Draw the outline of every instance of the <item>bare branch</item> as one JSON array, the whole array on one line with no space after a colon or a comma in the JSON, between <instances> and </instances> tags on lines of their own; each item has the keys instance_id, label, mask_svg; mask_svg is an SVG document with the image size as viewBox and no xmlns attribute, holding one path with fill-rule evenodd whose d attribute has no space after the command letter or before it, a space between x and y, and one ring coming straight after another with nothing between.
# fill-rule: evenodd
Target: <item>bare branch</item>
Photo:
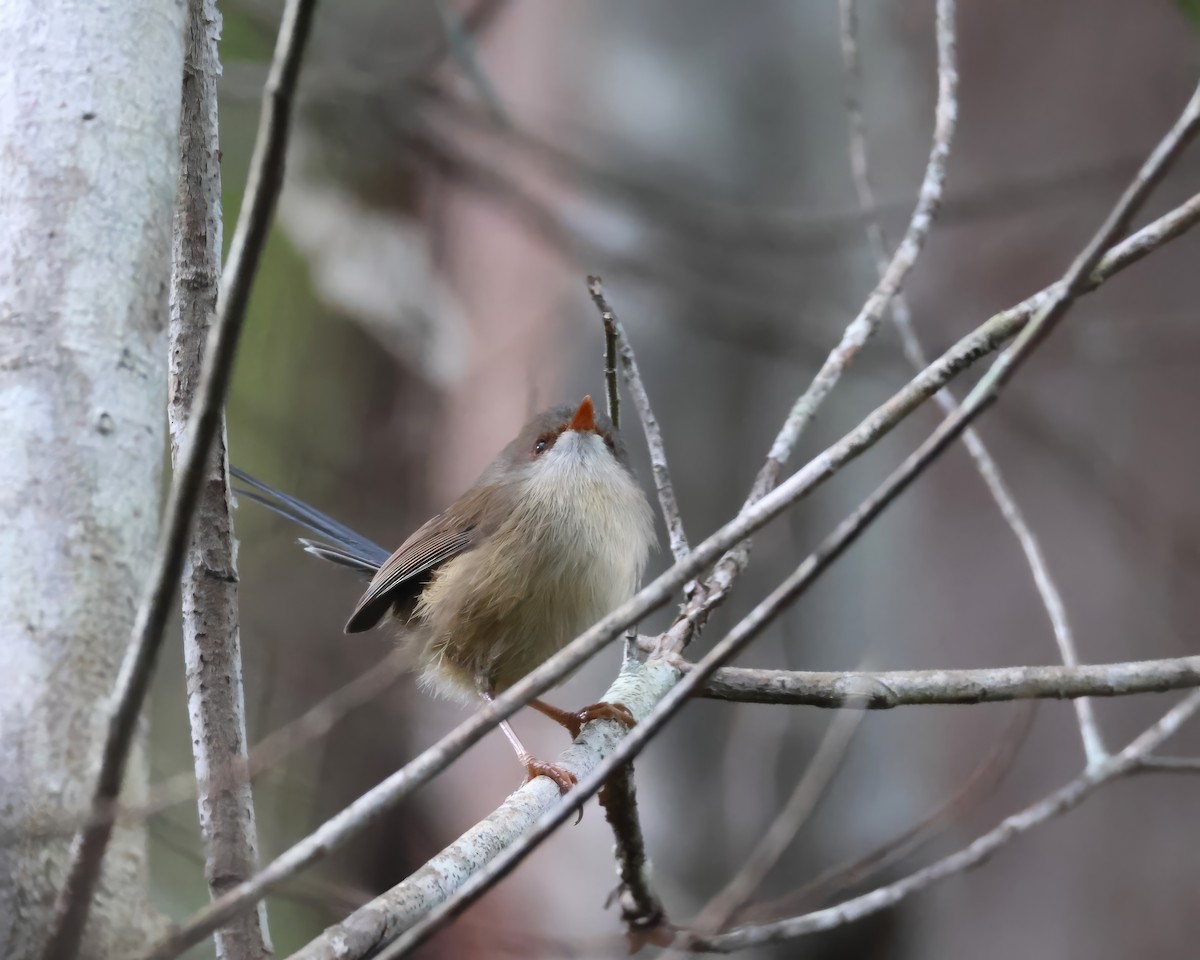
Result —
<instances>
[{"instance_id":1,"label":"bare branch","mask_svg":"<svg viewBox=\"0 0 1200 960\"><path fill-rule=\"evenodd\" d=\"M587 281L589 294L601 315L607 336L614 336L626 375L626 381L639 413L648 446L653 476L670 542L672 553L677 562L681 560L689 553L688 541L683 526L665 453L665 446L660 427L651 407L648 395L637 364L636 357L625 330L606 299L599 276L589 276ZM610 388L610 406L612 406L615 387L615 382Z\"/></svg>"},{"instance_id":2,"label":"bare branch","mask_svg":"<svg viewBox=\"0 0 1200 960\"><path fill-rule=\"evenodd\" d=\"M1200 772L1200 758L1188 757L1146 757L1141 762L1140 766L1143 771L1150 772L1163 772L1196 773Z\"/></svg>"},{"instance_id":3,"label":"bare branch","mask_svg":"<svg viewBox=\"0 0 1200 960\"><path fill-rule=\"evenodd\" d=\"M650 876L650 862L647 856L637 808L636 789L632 764L617 769L599 794L598 800L614 833L619 883L613 894L620 908L621 918L631 937L631 952L635 952L642 945L639 938L665 921L665 909L653 889Z\"/></svg>"},{"instance_id":4,"label":"bare branch","mask_svg":"<svg viewBox=\"0 0 1200 960\"><path fill-rule=\"evenodd\" d=\"M540 776L523 785L496 810L408 878L331 928L292 956L289 960L355 960L367 957L378 960L390 954L378 951L445 899L532 826L543 813L559 804L560 790L547 778ZM663 664L642 664L629 660L604 697L605 701L625 704L639 721L677 679L677 672ZM624 731L620 724L600 720L585 726L578 740L555 761L581 778L611 753Z\"/></svg>"},{"instance_id":5,"label":"bare branch","mask_svg":"<svg viewBox=\"0 0 1200 960\"><path fill-rule=\"evenodd\" d=\"M753 920L750 909L760 920L796 913L820 902L835 893L861 883L914 852L936 835L937 829L948 825L984 797L990 795L993 789L1010 771L1029 732L1037 706L1036 701L1024 702L998 741L956 790L935 809L896 837L854 862L829 869L794 891L744 911L746 920Z\"/></svg>"},{"instance_id":6,"label":"bare branch","mask_svg":"<svg viewBox=\"0 0 1200 960\"><path fill-rule=\"evenodd\" d=\"M995 461L975 429L967 429L963 435L963 443L1006 522L1015 536L1025 556L1048 616L1064 665L1075 666L1079 660L1061 596L1050 574L1039 545L1003 478ZM862 81L858 39L857 0L838 0L841 16L841 46L847 82L846 95L850 134L851 167L859 202L864 212L869 246L881 277L887 273L888 261L883 228L876 214L877 204L870 178L865 122L861 104ZM925 369L928 361L915 329L905 295L898 291L892 302L892 318L900 335L905 355L916 370ZM1107 755L1098 724L1089 700L1082 698L1074 702L1087 762L1094 765ZM935 394L934 400L947 415L957 410L957 401L947 388Z\"/></svg>"},{"instance_id":7,"label":"bare branch","mask_svg":"<svg viewBox=\"0 0 1200 960\"><path fill-rule=\"evenodd\" d=\"M607 399L607 411L614 428L619 431L621 426L619 383L617 363L618 349L618 334L614 314L601 310L601 317L604 329L605 345L604 373Z\"/></svg>"},{"instance_id":8,"label":"bare branch","mask_svg":"<svg viewBox=\"0 0 1200 960\"><path fill-rule=\"evenodd\" d=\"M798 399L773 445L763 468L756 479L751 497L757 498L774 486L801 435L821 404L864 345L877 329L889 303L900 289L923 247L941 203L945 180L945 169L957 120L957 89L958 79L956 59L955 0L938 0L936 18L938 93L932 144L917 202L904 237L859 313L844 332L841 341L829 355L806 392Z\"/></svg>"},{"instance_id":9,"label":"bare branch","mask_svg":"<svg viewBox=\"0 0 1200 960\"><path fill-rule=\"evenodd\" d=\"M875 673L782 671L739 668L721 668L706 682L702 695L711 699L770 704L787 704L835 708L843 706L848 696L860 697L864 709L889 709L905 705L972 704L1032 699L1074 699L1087 696L1107 697L1159 692L1200 686L1200 655L1168 659L1073 666L1060 665L1007 667L958 670L897 671ZM693 665L679 658L670 662L685 672Z\"/></svg>"},{"instance_id":10,"label":"bare branch","mask_svg":"<svg viewBox=\"0 0 1200 960\"><path fill-rule=\"evenodd\" d=\"M1135 772L1140 766L1143 758L1174 733L1200 708L1200 691L1194 691L1118 754L1110 756L1066 785L1038 802L1011 816L966 847L896 882L830 908L767 924L743 926L716 936L686 936L678 944L694 951L733 952L760 944L780 941L844 925L891 907L910 895L939 881L979 865L1014 838L1074 808L1104 784Z\"/></svg>"},{"instance_id":11,"label":"bare branch","mask_svg":"<svg viewBox=\"0 0 1200 960\"><path fill-rule=\"evenodd\" d=\"M246 757L230 760L219 766L209 766L206 783L198 783L194 771L185 771L149 787L143 800L135 805L116 805L105 814L111 822L130 823L157 815L196 796L199 787L213 792L227 789L228 784L255 777L265 771L275 768L294 752L325 737L334 726L352 712L391 688L412 665L404 650L397 648L389 655L312 706L297 718L274 730L250 748ZM56 825L47 824L44 829L31 834L34 840L76 830L79 824L74 819Z\"/></svg>"},{"instance_id":12,"label":"bare branch","mask_svg":"<svg viewBox=\"0 0 1200 960\"><path fill-rule=\"evenodd\" d=\"M938 0L935 27L938 55L938 94L931 148L919 194L904 237L875 288L822 365L807 390L797 399L776 437L748 495L745 506L755 503L776 485L781 472L813 416L878 327L889 302L895 296L920 254L941 202L945 179L945 168L957 119L957 82L955 18L955 0ZM660 642L658 654L668 656L682 652L715 607L722 603L749 559L750 543L740 543L723 558L700 591L690 599L687 607Z\"/></svg>"},{"instance_id":13,"label":"bare branch","mask_svg":"<svg viewBox=\"0 0 1200 960\"><path fill-rule=\"evenodd\" d=\"M1101 227L1078 256L1046 302L1039 308L1030 322L965 399L960 409L962 426L955 426L952 432L960 432L981 405L988 402L1060 321L1075 298L1087 288L1088 280L1094 269L1102 263L1105 253L1125 230L1144 201L1200 128L1200 86L1193 93L1178 119L1142 166Z\"/></svg>"},{"instance_id":14,"label":"bare branch","mask_svg":"<svg viewBox=\"0 0 1200 960\"><path fill-rule=\"evenodd\" d=\"M448 54L476 91L491 118L502 129L512 128L513 124L496 89L478 59L472 35L466 24L466 17L461 14L445 0L436 0L434 5L442 26Z\"/></svg>"},{"instance_id":15,"label":"bare branch","mask_svg":"<svg viewBox=\"0 0 1200 960\"><path fill-rule=\"evenodd\" d=\"M258 869L258 844L251 784L245 770L247 744L238 615L238 581L224 416L221 412L186 554L181 589L187 698L198 795L199 822L205 849L205 876L213 898ZM170 374L168 412L173 467L177 467L200 377L205 345L216 309L221 268L221 185L218 134L217 79L221 71L217 50L222 21L214 0L189 0L179 136L181 159L174 228L169 357ZM216 954L220 960L254 960L272 955L265 903L214 934ZM213 777L216 770L228 771L218 780Z\"/></svg>"},{"instance_id":16,"label":"bare branch","mask_svg":"<svg viewBox=\"0 0 1200 960\"><path fill-rule=\"evenodd\" d=\"M648 448L655 484L674 559L680 560L687 556L689 549L667 463L661 430L652 410L631 343L605 296L600 276L588 276L588 291L600 314L605 334L605 375L610 420L619 429L619 388L616 361L620 353L630 391L637 406ZM600 802L614 834L619 883L613 895L619 902L622 918L632 939L663 922L665 911L651 886L650 869L638 814L633 766L629 765L616 771L600 795ZM629 660L636 638L636 627L631 625L627 634L625 659Z\"/></svg>"},{"instance_id":17,"label":"bare branch","mask_svg":"<svg viewBox=\"0 0 1200 960\"><path fill-rule=\"evenodd\" d=\"M707 904L691 926L698 932L712 933L721 929L758 889L789 847L803 825L811 815L841 765L864 714L852 700L843 705L851 708L836 715L829 725L815 754L784 804L743 866Z\"/></svg>"},{"instance_id":18,"label":"bare branch","mask_svg":"<svg viewBox=\"0 0 1200 960\"><path fill-rule=\"evenodd\" d=\"M1001 355L963 404L956 416L946 419L935 433L825 539L811 556L695 665L693 672L679 681L601 764L564 798L563 804L547 812L534 827L399 939L384 956L396 959L412 951L499 881L566 819L570 812L601 788L607 777L622 763L632 760L718 667L736 655L841 555L900 492L933 461L978 413L1056 321L1064 315L1111 240L1125 224L1180 151L1200 120L1200 87L1179 120L1154 151L1095 236L1015 343ZM723 531L741 522L790 487L796 477L744 509ZM694 557L716 536L697 548Z\"/></svg>"},{"instance_id":19,"label":"bare branch","mask_svg":"<svg viewBox=\"0 0 1200 960\"><path fill-rule=\"evenodd\" d=\"M209 460L209 452L222 422L223 406L237 343L256 268L282 182L289 113L316 0L288 0L264 97L261 119L244 202L232 243L216 322L207 347L189 431L167 499L154 571L138 610L131 642L119 674L92 803L93 817L75 839L67 879L59 895L50 936L43 957L47 960L68 960L76 954L112 826L104 815L119 795L125 764L152 674L175 588L182 572L192 518Z\"/></svg>"},{"instance_id":20,"label":"bare branch","mask_svg":"<svg viewBox=\"0 0 1200 960\"><path fill-rule=\"evenodd\" d=\"M732 547L779 514L889 432L899 422L958 373L1000 347L1027 324L1035 309L1053 294L1054 286L995 316L963 338L843 438L750 507L740 513L628 601L401 769L279 856L255 876L192 916L172 937L156 945L145 957L167 960L200 940L296 873L347 842L389 809L448 766L453 760L528 701L546 691L648 613L669 602L679 588ZM1189 230L1200 218L1200 193L1117 246L1097 267L1084 289L1093 289L1121 270Z\"/></svg>"},{"instance_id":21,"label":"bare branch","mask_svg":"<svg viewBox=\"0 0 1200 960\"><path fill-rule=\"evenodd\" d=\"M398 648L377 663L311 707L294 720L274 730L253 746L245 758L208 771L208 779L215 788L222 788L230 781L252 778L267 770L273 769L294 752L325 737L333 727L350 713L384 693L394 685L410 666L404 650ZM197 777L185 772L150 787L146 801L136 807L120 807L116 816L121 822L154 815L191 797L197 790Z\"/></svg>"}]
</instances>

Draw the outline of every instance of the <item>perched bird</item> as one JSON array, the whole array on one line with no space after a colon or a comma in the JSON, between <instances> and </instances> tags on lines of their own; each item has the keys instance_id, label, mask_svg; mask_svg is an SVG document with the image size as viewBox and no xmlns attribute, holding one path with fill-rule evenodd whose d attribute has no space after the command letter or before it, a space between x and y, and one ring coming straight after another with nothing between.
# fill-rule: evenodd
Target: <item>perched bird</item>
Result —
<instances>
[{"instance_id":1,"label":"perched bird","mask_svg":"<svg viewBox=\"0 0 1200 960\"><path fill-rule=\"evenodd\" d=\"M577 406L561 405L536 415L457 500L414 532L393 554L307 505L235 469L231 472L247 486L237 491L317 533L322 540L301 540L307 551L321 558L374 575L348 620L346 633L366 631L389 619L399 625L399 641L408 652L424 686L441 695L491 700L635 592L655 538L652 514L644 493L627 466L624 449L607 418L596 414L590 396ZM571 713L536 699L529 704L577 735L583 724L602 717L633 724L627 708L601 702ZM534 759L506 721L501 726L530 776L549 775L564 792L575 778L557 765Z\"/></svg>"}]
</instances>

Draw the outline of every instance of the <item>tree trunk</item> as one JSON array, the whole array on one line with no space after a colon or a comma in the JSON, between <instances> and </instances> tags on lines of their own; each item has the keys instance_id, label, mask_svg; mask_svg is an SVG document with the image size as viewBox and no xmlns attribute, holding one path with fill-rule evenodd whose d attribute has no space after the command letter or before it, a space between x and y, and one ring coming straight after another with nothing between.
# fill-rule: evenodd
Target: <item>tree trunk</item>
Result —
<instances>
[{"instance_id":1,"label":"tree trunk","mask_svg":"<svg viewBox=\"0 0 1200 960\"><path fill-rule=\"evenodd\" d=\"M0 22L0 286L0 676L0 955L12 960L35 956L45 935L71 836L88 804L107 702L131 629L137 596L147 575L157 533L164 437L166 308L182 65L183 3L133 0L107 4L6 0ZM157 922L148 902L145 830L140 825L115 832L85 939L84 956L130 956ZM145 786L145 751L138 749L126 775L131 795Z\"/></svg>"}]
</instances>

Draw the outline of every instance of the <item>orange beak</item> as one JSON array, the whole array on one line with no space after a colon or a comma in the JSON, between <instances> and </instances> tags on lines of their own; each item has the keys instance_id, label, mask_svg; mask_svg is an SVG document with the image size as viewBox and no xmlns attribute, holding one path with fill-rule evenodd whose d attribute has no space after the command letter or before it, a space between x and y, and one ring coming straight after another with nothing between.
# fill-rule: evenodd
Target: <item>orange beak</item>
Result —
<instances>
[{"instance_id":1,"label":"orange beak","mask_svg":"<svg viewBox=\"0 0 1200 960\"><path fill-rule=\"evenodd\" d=\"M580 432L595 432L595 416L592 398L588 395L584 397L580 405L574 414L566 429Z\"/></svg>"}]
</instances>

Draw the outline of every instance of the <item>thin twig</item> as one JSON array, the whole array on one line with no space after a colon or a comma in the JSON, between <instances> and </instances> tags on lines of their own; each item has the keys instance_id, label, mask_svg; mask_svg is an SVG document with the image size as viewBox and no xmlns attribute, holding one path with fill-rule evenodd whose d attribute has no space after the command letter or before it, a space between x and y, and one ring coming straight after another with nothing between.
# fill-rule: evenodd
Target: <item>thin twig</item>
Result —
<instances>
[{"instance_id":1,"label":"thin twig","mask_svg":"<svg viewBox=\"0 0 1200 960\"><path fill-rule=\"evenodd\" d=\"M408 669L410 664L404 650L399 648L315 704L294 720L272 731L252 747L242 761L209 771L209 777L217 787L223 786L227 779L252 778L265 771L276 768L287 757L306 746L322 739L346 716L390 689ZM146 803L119 809L117 816L120 822L154 815L189 798L197 789L196 777L188 773L181 773L149 788Z\"/></svg>"},{"instance_id":2,"label":"thin twig","mask_svg":"<svg viewBox=\"0 0 1200 960\"><path fill-rule=\"evenodd\" d=\"M209 452L222 422L223 404L253 279L282 182L289 113L316 0L289 0L285 9L269 78L244 202L232 242L214 328L209 340L188 439L183 445L166 504L153 571L135 620L131 642L119 673L91 806L95 816L74 840L66 880L57 901L50 935L43 956L47 960L69 960L76 955L112 826L102 815L119 796L126 761L149 685L171 603L182 570L193 515L209 460Z\"/></svg>"},{"instance_id":3,"label":"thin twig","mask_svg":"<svg viewBox=\"0 0 1200 960\"><path fill-rule=\"evenodd\" d=\"M631 343L622 325L605 297L601 279L597 276L589 276L587 282L589 294L601 315L607 337L614 336L626 376L626 381L639 413L648 446L653 476L673 555L677 561L683 560L689 552L688 541L683 526L666 457L665 446L660 427L652 409ZM615 391L615 381L610 387L610 391ZM610 392L610 405L614 402Z\"/></svg>"},{"instance_id":4,"label":"thin twig","mask_svg":"<svg viewBox=\"0 0 1200 960\"><path fill-rule=\"evenodd\" d=\"M411 952L503 878L602 785L619 765L632 760L718 667L736 655L810 585L947 446L981 410L1057 320L1063 316L1116 233L1121 230L1176 157L1200 121L1200 87L1177 122L1159 144L1098 231L1024 331L997 360L963 404L957 416L946 419L934 434L826 538L812 555L695 665L693 672L678 682L602 763L567 794L563 803L543 816L535 826L393 944L384 955L393 960ZM775 498L794 481L794 477L743 512L723 530L738 523Z\"/></svg>"},{"instance_id":5,"label":"thin twig","mask_svg":"<svg viewBox=\"0 0 1200 960\"><path fill-rule=\"evenodd\" d=\"M607 412L615 430L620 430L620 403L617 361L618 351L618 335L615 319L611 313L601 310L601 317L604 330L605 348L604 374L607 399Z\"/></svg>"},{"instance_id":6,"label":"thin twig","mask_svg":"<svg viewBox=\"0 0 1200 960\"><path fill-rule=\"evenodd\" d=\"M827 870L794 891L741 912L746 921L762 922L768 917L792 914L818 905L833 894L859 884L913 853L936 836L937 828L945 826L992 792L1010 771L1029 732L1037 706L1037 702L1024 702L1016 712L1013 721L992 749L971 772L955 792L930 813L891 840L854 862ZM749 916L751 910L758 918Z\"/></svg>"},{"instance_id":7,"label":"thin twig","mask_svg":"<svg viewBox=\"0 0 1200 960\"><path fill-rule=\"evenodd\" d=\"M957 91L958 79L956 57L955 0L938 0L935 21L938 89L932 142L918 199L904 236L872 292L855 318L847 327L840 342L828 356L809 387L797 401L773 444L767 459L755 482L751 496L760 496L775 485L779 475L812 417L870 337L875 333L889 304L913 267L924 245L941 204L946 176L945 171L957 120Z\"/></svg>"},{"instance_id":8,"label":"thin twig","mask_svg":"<svg viewBox=\"0 0 1200 960\"><path fill-rule=\"evenodd\" d=\"M669 602L679 588L732 547L756 531L889 432L899 422L958 373L999 348L1027 324L1037 307L1053 295L1053 286L996 315L963 338L849 433L766 496L741 512L636 595L404 767L280 855L259 874L193 915L169 938L154 946L144 959L167 960L195 943L296 873L349 841L385 812L438 773L520 707L554 685L648 613ZM1085 289L1091 290L1200 222L1200 193L1114 248L1094 271Z\"/></svg>"},{"instance_id":9,"label":"thin twig","mask_svg":"<svg viewBox=\"0 0 1200 960\"><path fill-rule=\"evenodd\" d=\"M204 873L213 898L258 870L258 843L251 783L245 771L247 744L238 613L238 580L224 415L222 411L203 485L198 496L181 586L182 621L187 703L198 797L199 823L205 851ZM217 80L221 70L217 49L222 21L214 0L189 0L179 136L181 158L174 227L169 350L168 418L173 468L177 467L201 373L206 341L216 312L221 264L221 184L218 131ZM272 954L265 903L254 910L213 934L218 960L261 960ZM217 781L217 770L228 771Z\"/></svg>"},{"instance_id":10,"label":"thin twig","mask_svg":"<svg viewBox=\"0 0 1200 960\"><path fill-rule=\"evenodd\" d=\"M743 866L706 905L691 926L698 932L715 932L723 928L728 921L755 893L786 851L823 796L845 757L853 737L865 714L853 700L843 704L847 709L834 716L815 754L784 804Z\"/></svg>"},{"instance_id":11,"label":"thin twig","mask_svg":"<svg viewBox=\"0 0 1200 960\"><path fill-rule=\"evenodd\" d=\"M996 463L976 430L968 428L963 435L963 443L1002 515L1020 545L1045 608L1064 664L1074 667L1079 660L1062 598L1050 574L1039 544L1003 478ZM861 101L862 80L858 36L857 0L839 0L842 56L845 75L851 166L859 204L866 218L865 225L869 245L881 278L887 270L888 260L884 232L876 212L877 203L870 177L865 122ZM898 291L891 304L892 319L900 335L905 355L916 370L923 370L929 363L915 329L907 301L902 291ZM1092 706L1085 697L1074 702L1087 763L1096 764L1107 754ZM952 414L959 405L949 389L943 389L933 398L946 414Z\"/></svg>"},{"instance_id":12,"label":"thin twig","mask_svg":"<svg viewBox=\"0 0 1200 960\"><path fill-rule=\"evenodd\" d=\"M247 756L208 769L208 784L199 784L194 771L184 771L149 787L143 800L135 805L115 805L104 814L110 821L125 824L147 819L195 797L199 788L215 791L226 789L227 784L257 777L262 772L276 768L286 758L300 749L325 737L333 727L349 714L391 688L411 665L402 649L396 649L389 655L312 706L297 718L272 731L249 749ZM36 840L79 829L77 820L68 823L47 824L33 835Z\"/></svg>"},{"instance_id":13,"label":"thin twig","mask_svg":"<svg viewBox=\"0 0 1200 960\"><path fill-rule=\"evenodd\" d=\"M1120 752L1107 758L1097 767L1088 769L1068 784L1034 804L1006 818L992 830L978 838L968 846L894 883L829 908L771 923L744 926L716 936L685 936L680 944L693 951L734 952L756 945L790 939L844 925L891 907L913 894L939 881L979 865L1016 837L1074 808L1104 784L1137 771L1144 757L1178 730L1200 707L1200 691L1194 691Z\"/></svg>"},{"instance_id":14,"label":"thin twig","mask_svg":"<svg viewBox=\"0 0 1200 960\"><path fill-rule=\"evenodd\" d=\"M619 884L614 894L634 950L638 949L644 933L664 921L665 911L651 884L649 864L637 809L634 768L630 765L617 771L601 793L600 801L614 835ZM605 296L599 276L588 276L588 291L600 314L605 334L605 377L610 418L619 430L619 389L617 357L620 353L630 391L637 406L650 456L652 471L673 555L677 561L686 557L689 549L671 479L660 428L652 410L631 343ZM626 638L625 661L633 654L637 638L636 625L630 625ZM684 586L687 593L694 581Z\"/></svg>"},{"instance_id":15,"label":"thin twig","mask_svg":"<svg viewBox=\"0 0 1200 960\"><path fill-rule=\"evenodd\" d=\"M1145 757L1140 764L1141 769L1148 772L1165 772L1196 773L1200 772L1200 758L1190 757Z\"/></svg>"},{"instance_id":16,"label":"thin twig","mask_svg":"<svg viewBox=\"0 0 1200 960\"><path fill-rule=\"evenodd\" d=\"M1177 658L1074 666L1057 665L945 670L896 671L874 673L783 671L741 668L720 668L706 683L701 694L707 698L739 702L800 705L839 708L851 694L862 698L866 709L889 709L906 705L973 704L1035 699L1074 699L1087 696L1106 697L1159 692L1200 686L1200 655ZM691 663L675 657L671 662L685 672L693 668Z\"/></svg>"},{"instance_id":17,"label":"thin twig","mask_svg":"<svg viewBox=\"0 0 1200 960\"><path fill-rule=\"evenodd\" d=\"M513 124L499 94L479 61L472 32L468 29L463 16L445 0L435 0L435 8L441 24L446 43L446 50L459 69L475 89L490 117L500 129L511 129Z\"/></svg>"},{"instance_id":18,"label":"thin twig","mask_svg":"<svg viewBox=\"0 0 1200 960\"><path fill-rule=\"evenodd\" d=\"M744 503L749 507L775 487L782 470L816 412L869 339L874 335L891 299L896 295L922 250L941 203L945 180L945 169L957 120L957 81L955 15L955 0L937 0L935 27L937 46L938 93L931 146L918 198L902 240L881 277L856 317L851 321L804 393L798 398L777 435ZM750 545L747 541L728 551L706 582L704 588L691 597L685 610L662 639L658 653L665 656L682 652L712 612L727 596L749 560Z\"/></svg>"}]
</instances>

